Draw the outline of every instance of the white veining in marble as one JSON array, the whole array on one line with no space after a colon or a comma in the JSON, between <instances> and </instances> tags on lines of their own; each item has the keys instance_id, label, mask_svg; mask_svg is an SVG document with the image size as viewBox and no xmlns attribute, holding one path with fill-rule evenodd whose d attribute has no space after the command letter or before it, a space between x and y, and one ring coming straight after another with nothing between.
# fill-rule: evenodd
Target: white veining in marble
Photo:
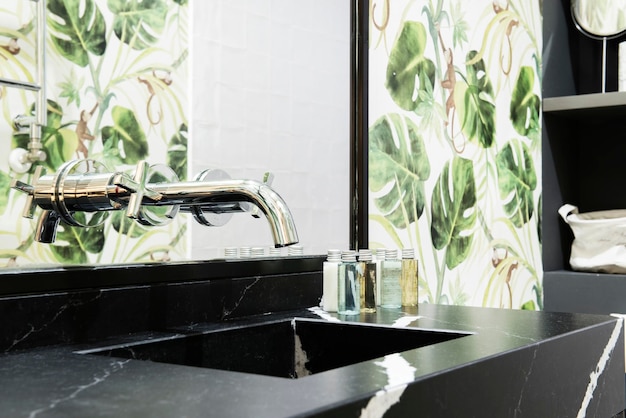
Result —
<instances>
[{"instance_id":1,"label":"white veining in marble","mask_svg":"<svg viewBox=\"0 0 626 418\"><path fill-rule=\"evenodd\" d=\"M308 308L308 310L323 319L332 322L341 322L339 319L333 316L319 307L315 306L317 307L312 307Z\"/></svg>"},{"instance_id":2,"label":"white veining in marble","mask_svg":"<svg viewBox=\"0 0 626 418\"><path fill-rule=\"evenodd\" d=\"M261 277L257 277L254 281L245 287L242 291L239 297L239 298L230 309L223 307L222 314L222 319L223 319L231 315L239 306L240 305L249 289L253 287L255 285L260 281Z\"/></svg>"},{"instance_id":3,"label":"white veining in marble","mask_svg":"<svg viewBox=\"0 0 626 418\"><path fill-rule=\"evenodd\" d=\"M601 355L595 370L591 372L589 381L585 395L577 415L578 418L585 418L589 404L595 393L599 378L603 372L619 339L623 324L623 318L617 318L618 320L612 333L610 338Z\"/></svg>"},{"instance_id":4,"label":"white veining in marble","mask_svg":"<svg viewBox=\"0 0 626 418\"><path fill-rule=\"evenodd\" d=\"M308 356L305 350L303 349L300 337L295 333L295 342L294 365L295 377L299 378L311 375L311 371L307 369L306 365L309 361Z\"/></svg>"},{"instance_id":5,"label":"white veining in marble","mask_svg":"<svg viewBox=\"0 0 626 418\"><path fill-rule=\"evenodd\" d=\"M622 318L622 321L626 320L626 314L615 313L611 313L610 315L618 318ZM624 345L625 355L625 359L626 357L626 343ZM625 336L624 334L625 342L626 342L626 329L625 331ZM625 363L625 374L626 372L626 361Z\"/></svg>"},{"instance_id":6,"label":"white veining in marble","mask_svg":"<svg viewBox=\"0 0 626 418\"><path fill-rule=\"evenodd\" d=\"M415 321L420 318L422 317L420 316L405 316L396 320L391 326L394 327L398 327L403 328L408 326Z\"/></svg>"},{"instance_id":7,"label":"white veining in marble","mask_svg":"<svg viewBox=\"0 0 626 418\"><path fill-rule=\"evenodd\" d=\"M8 352L15 348L19 344L27 339L32 335L42 331L55 322L68 308L80 306L96 301L101 297L103 291L99 291L95 296L87 300L75 300L71 299L66 303L59 307L56 313L50 319L39 325L31 323L27 324L28 328L22 335L15 338L10 346L3 351Z\"/></svg>"},{"instance_id":8,"label":"white veining in marble","mask_svg":"<svg viewBox=\"0 0 626 418\"><path fill-rule=\"evenodd\" d=\"M387 376L388 382L382 390L376 392L375 396L371 398L367 405L361 412L360 418L368 418L381 417L395 404L399 402L401 397L409 382L414 381L416 369L405 360L400 353L395 353L384 357L383 361L374 363L382 367Z\"/></svg>"},{"instance_id":9,"label":"white veining in marble","mask_svg":"<svg viewBox=\"0 0 626 418\"><path fill-rule=\"evenodd\" d=\"M492 330L504 335L525 341L534 342L532 343L541 341L541 338L536 338L518 333L512 332L503 326L488 326L490 327L474 325L471 331L469 331L466 326L462 333L469 334L476 333L480 331L487 331ZM457 321L445 321L435 317L420 316L419 318L423 318L435 321L441 329L452 330L456 330L464 328L463 324Z\"/></svg>"},{"instance_id":10,"label":"white veining in marble","mask_svg":"<svg viewBox=\"0 0 626 418\"><path fill-rule=\"evenodd\" d=\"M524 382L521 389L518 401L517 407L516 407L514 416L518 416L522 413L521 406L524 397L524 393L527 387L528 382L533 370L534 365L537 355L537 346L533 351L533 357L527 371L524 374Z\"/></svg>"},{"instance_id":11,"label":"white veining in marble","mask_svg":"<svg viewBox=\"0 0 626 418\"><path fill-rule=\"evenodd\" d=\"M93 380L85 384L79 386L72 392L68 395L61 398L51 400L46 407L31 411L28 418L34 418L40 414L45 413L52 410L62 403L75 399L80 393L93 387L103 382L114 373L124 368L124 365L130 361L130 359L127 360L113 360L110 364L110 368L104 369L101 374L93 376Z\"/></svg>"}]
</instances>

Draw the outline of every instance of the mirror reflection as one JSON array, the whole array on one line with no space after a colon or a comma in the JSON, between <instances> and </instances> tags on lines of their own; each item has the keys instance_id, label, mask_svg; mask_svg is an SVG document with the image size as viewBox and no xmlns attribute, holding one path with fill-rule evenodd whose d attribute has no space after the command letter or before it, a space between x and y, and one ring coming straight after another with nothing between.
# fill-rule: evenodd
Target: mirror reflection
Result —
<instances>
[{"instance_id":1,"label":"mirror reflection","mask_svg":"<svg viewBox=\"0 0 626 418\"><path fill-rule=\"evenodd\" d=\"M113 171L132 174L140 161L169 165L181 180L193 181L194 175L207 169L220 169L233 179L250 179L261 183L269 171L274 179L271 186L289 205L305 254L323 254L328 247L348 247L349 191L349 111L350 0L290 0L156 1L159 7L145 7L141 3L85 1L81 7L69 0L48 2L46 14L45 100L47 121L41 127L40 143L45 159L22 161L24 153L30 155L34 136L32 126L20 127L15 124L16 114L35 121L39 90L27 87L37 81L37 2L26 0L0 12L0 44L13 47L1 49L0 79L18 81L18 85L0 83L0 104L3 110L0 132L1 155L21 155L20 159L0 161L0 234L0 262L5 266L129 263L223 257L225 247L261 247L266 257L274 243L269 223L248 213L237 213L223 226L207 227L194 223L189 215L181 214L167 226L151 227L129 221L123 211L116 211L98 228L71 228L61 224L54 244L40 244L34 239L37 221L22 218L28 197L8 187L14 179L30 185L37 181L36 167L41 166L50 177L73 158L92 158ZM147 14L145 19L131 19L128 7L137 15ZM78 212L70 217L85 223ZM89 42L77 42L88 35Z\"/></svg>"},{"instance_id":2,"label":"mirror reflection","mask_svg":"<svg viewBox=\"0 0 626 418\"><path fill-rule=\"evenodd\" d=\"M600 38L617 36L626 30L626 0L572 0L571 4L572 14L577 25L587 34Z\"/></svg>"}]
</instances>

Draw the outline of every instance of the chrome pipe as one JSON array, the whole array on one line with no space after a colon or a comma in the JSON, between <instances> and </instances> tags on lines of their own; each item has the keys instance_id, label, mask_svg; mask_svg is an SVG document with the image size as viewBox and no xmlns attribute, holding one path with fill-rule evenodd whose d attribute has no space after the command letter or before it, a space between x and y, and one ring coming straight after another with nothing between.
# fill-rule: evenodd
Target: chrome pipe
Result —
<instances>
[{"instance_id":1,"label":"chrome pipe","mask_svg":"<svg viewBox=\"0 0 626 418\"><path fill-rule=\"evenodd\" d=\"M17 88L34 91L38 92L38 91L42 90L41 86L34 83L29 82L25 82L4 78L0 77L0 85L13 88Z\"/></svg>"},{"instance_id":2,"label":"chrome pipe","mask_svg":"<svg viewBox=\"0 0 626 418\"><path fill-rule=\"evenodd\" d=\"M28 147L28 159L32 162L45 160L45 155L42 150L43 146L42 141L42 135L43 127L47 125L47 101L45 87L46 59L46 38L47 34L46 21L46 15L47 9L46 4L46 0L38 0L36 25L37 35L37 44L36 48L37 62L37 83L39 87L36 98L36 123L31 126L31 135Z\"/></svg>"},{"instance_id":3,"label":"chrome pipe","mask_svg":"<svg viewBox=\"0 0 626 418\"><path fill-rule=\"evenodd\" d=\"M243 205L244 202L251 203L260 209L268 220L276 247L288 246L298 242L298 237L293 217L285 201L269 186L264 183L252 180L221 180L217 181L196 181L169 183L149 183L145 187L161 196L157 201L145 196L141 203L141 207L160 206L180 206L180 210L184 212L193 212L195 207L211 213L225 213L240 212L249 210L249 205ZM122 190L116 185L110 184L106 193L108 199L123 206L127 206L131 196L128 191ZM65 201L75 201L69 198L65 192Z\"/></svg>"}]
</instances>

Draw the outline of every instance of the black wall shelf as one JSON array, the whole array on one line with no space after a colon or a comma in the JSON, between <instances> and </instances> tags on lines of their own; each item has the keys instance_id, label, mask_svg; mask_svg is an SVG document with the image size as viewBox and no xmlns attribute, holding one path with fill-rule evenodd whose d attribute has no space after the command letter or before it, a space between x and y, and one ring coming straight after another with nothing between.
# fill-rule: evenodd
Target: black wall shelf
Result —
<instances>
[{"instance_id":1,"label":"black wall shelf","mask_svg":"<svg viewBox=\"0 0 626 418\"><path fill-rule=\"evenodd\" d=\"M543 39L544 43L543 66L542 188L543 194L542 225L542 244L544 271L544 309L548 311L579 312L605 314L626 312L626 275L592 273L572 271L569 262L573 234L558 214L558 209L566 203L578 206L580 212L626 208L626 92L610 91L617 89L617 40L611 42L608 50L607 93L599 93L601 87L600 58L602 43L585 37L575 29L569 12L570 0L562 0L555 2L544 2Z\"/></svg>"}]
</instances>

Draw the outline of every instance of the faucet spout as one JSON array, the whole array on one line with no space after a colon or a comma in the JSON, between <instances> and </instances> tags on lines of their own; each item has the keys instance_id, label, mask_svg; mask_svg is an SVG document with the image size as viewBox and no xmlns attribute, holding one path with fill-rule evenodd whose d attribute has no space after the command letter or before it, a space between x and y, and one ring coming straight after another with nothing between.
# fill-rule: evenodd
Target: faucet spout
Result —
<instances>
[{"instance_id":1,"label":"faucet spout","mask_svg":"<svg viewBox=\"0 0 626 418\"><path fill-rule=\"evenodd\" d=\"M266 184L253 180L220 180L218 181L200 181L148 184L148 188L161 195L161 199L157 201L145 199L143 204L147 206L179 205L182 212L191 212L198 209L214 213L224 213L236 211L246 211L249 207L240 203L247 202L253 204L263 212L268 221L276 247L282 247L298 243L298 237L293 217L286 203L279 194Z\"/></svg>"},{"instance_id":2,"label":"faucet spout","mask_svg":"<svg viewBox=\"0 0 626 418\"><path fill-rule=\"evenodd\" d=\"M48 210L44 210L42 214L40 215L36 229L36 233L35 240L38 242L50 244L55 242L57 229L60 221L60 217L56 212Z\"/></svg>"}]
</instances>

